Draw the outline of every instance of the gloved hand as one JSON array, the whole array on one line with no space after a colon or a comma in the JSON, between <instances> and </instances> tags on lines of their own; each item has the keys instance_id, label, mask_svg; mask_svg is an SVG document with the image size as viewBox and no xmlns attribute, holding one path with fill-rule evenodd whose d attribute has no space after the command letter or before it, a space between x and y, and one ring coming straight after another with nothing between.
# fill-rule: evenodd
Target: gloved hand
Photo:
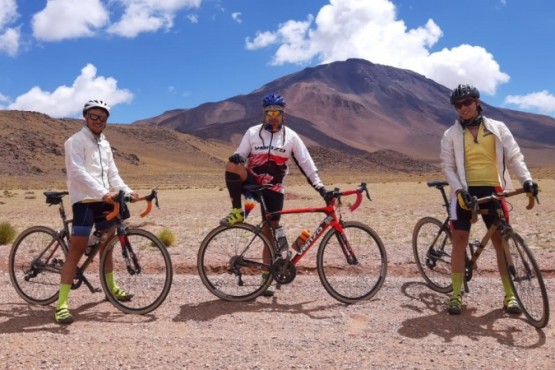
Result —
<instances>
[{"instance_id":1,"label":"gloved hand","mask_svg":"<svg viewBox=\"0 0 555 370\"><path fill-rule=\"evenodd\" d=\"M329 191L323 186L317 189L317 190L324 200L327 202L330 200L333 194L333 192L331 191Z\"/></svg>"},{"instance_id":2,"label":"gloved hand","mask_svg":"<svg viewBox=\"0 0 555 370\"><path fill-rule=\"evenodd\" d=\"M528 180L523 183L523 188L525 192L530 194L535 197L536 196L537 196L539 191L539 187L538 184L531 180Z\"/></svg>"},{"instance_id":3,"label":"gloved hand","mask_svg":"<svg viewBox=\"0 0 555 370\"><path fill-rule=\"evenodd\" d=\"M461 208L465 210L470 210L474 202L474 198L467 192L469 191L463 190L462 189L457 191L457 195L458 203Z\"/></svg>"},{"instance_id":4,"label":"gloved hand","mask_svg":"<svg viewBox=\"0 0 555 370\"><path fill-rule=\"evenodd\" d=\"M239 154L237 153L235 153L229 157L229 161L236 164L241 164L245 163L245 159Z\"/></svg>"}]
</instances>

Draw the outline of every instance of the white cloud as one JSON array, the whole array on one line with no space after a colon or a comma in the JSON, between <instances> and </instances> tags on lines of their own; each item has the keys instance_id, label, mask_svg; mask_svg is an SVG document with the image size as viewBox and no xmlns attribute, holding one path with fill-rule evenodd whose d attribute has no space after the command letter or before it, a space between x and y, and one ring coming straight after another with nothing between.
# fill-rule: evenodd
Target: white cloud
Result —
<instances>
[{"instance_id":1,"label":"white cloud","mask_svg":"<svg viewBox=\"0 0 555 370\"><path fill-rule=\"evenodd\" d=\"M16 0L0 0L0 53L3 52L11 56L15 56L19 48L20 32L19 27L6 27L13 23L18 19L19 15L17 11L17 7Z\"/></svg>"},{"instance_id":2,"label":"white cloud","mask_svg":"<svg viewBox=\"0 0 555 370\"><path fill-rule=\"evenodd\" d=\"M432 48L443 35L442 29L430 18L424 25L414 29L407 29L403 20L397 19L395 6L390 0L330 0L329 4L322 7L316 17L308 16L306 21L289 21L279 25L276 31L257 32L254 39L247 38L245 44L246 49L253 50L274 45L279 46L271 63L278 65L289 63L309 63L315 58L324 63L352 58L362 58L372 62L416 71L448 87L452 87L464 82L478 85L485 94L494 94L498 85L509 81L509 76L501 71L492 54L482 47L467 45L462 45L432 53Z\"/></svg>"},{"instance_id":3,"label":"white cloud","mask_svg":"<svg viewBox=\"0 0 555 370\"><path fill-rule=\"evenodd\" d=\"M542 113L546 113L555 112L555 96L548 91L544 89L543 91L531 93L526 95L517 96L511 95L506 97L504 101L507 104L512 104L517 106L522 109L536 109Z\"/></svg>"},{"instance_id":4,"label":"white cloud","mask_svg":"<svg viewBox=\"0 0 555 370\"><path fill-rule=\"evenodd\" d=\"M0 52L4 52L11 56L15 56L19 48L20 34L19 29L13 28L8 28L4 33L0 34Z\"/></svg>"},{"instance_id":5,"label":"white cloud","mask_svg":"<svg viewBox=\"0 0 555 370\"><path fill-rule=\"evenodd\" d=\"M14 102L7 105L7 109L14 110L23 110L36 111L47 114L53 117L65 117L80 116L82 108L85 102L91 99L100 99L106 101L112 107L118 104L131 102L133 98L133 94L129 91L125 89L119 89L117 86L117 80L111 77L97 76L97 70L94 65L88 64L81 70L81 74L76 78L71 86L59 86L52 92L44 91L37 85L24 94L16 98Z\"/></svg>"},{"instance_id":6,"label":"white cloud","mask_svg":"<svg viewBox=\"0 0 555 370\"><path fill-rule=\"evenodd\" d=\"M108 28L108 32L116 35L130 38L134 37L143 32L153 32L162 29L169 29L173 27L173 21L177 12L184 8L198 8L202 0L118 0L124 5L125 9L123 14L120 20Z\"/></svg>"},{"instance_id":7,"label":"white cloud","mask_svg":"<svg viewBox=\"0 0 555 370\"><path fill-rule=\"evenodd\" d=\"M109 21L109 16L107 11L99 0L89 0L85 1L77 0L50 0L44 9L33 16L32 22L33 34L37 39L47 41L57 41L68 39L94 36L97 31L106 25Z\"/></svg>"},{"instance_id":8,"label":"white cloud","mask_svg":"<svg viewBox=\"0 0 555 370\"><path fill-rule=\"evenodd\" d=\"M242 13L240 12L235 12L231 14L232 19L238 23L242 23L242 18L241 20Z\"/></svg>"}]
</instances>

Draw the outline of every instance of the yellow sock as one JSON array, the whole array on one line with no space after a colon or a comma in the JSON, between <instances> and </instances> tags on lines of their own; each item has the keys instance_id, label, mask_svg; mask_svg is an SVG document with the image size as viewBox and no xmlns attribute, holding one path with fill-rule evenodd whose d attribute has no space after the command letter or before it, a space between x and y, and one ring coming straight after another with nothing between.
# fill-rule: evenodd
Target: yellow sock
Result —
<instances>
[{"instance_id":1,"label":"yellow sock","mask_svg":"<svg viewBox=\"0 0 555 370\"><path fill-rule=\"evenodd\" d=\"M501 275L501 278L506 297L512 297L515 296L510 283L509 276L507 275Z\"/></svg>"},{"instance_id":2,"label":"yellow sock","mask_svg":"<svg viewBox=\"0 0 555 370\"><path fill-rule=\"evenodd\" d=\"M453 289L452 294L453 296L457 295L460 296L463 282L464 274L462 273L452 273L452 281Z\"/></svg>"},{"instance_id":3,"label":"yellow sock","mask_svg":"<svg viewBox=\"0 0 555 370\"><path fill-rule=\"evenodd\" d=\"M114 289L116 286L114 278L114 276L113 272L111 272L106 274L106 280L108 287L111 290L109 291L114 291Z\"/></svg>"},{"instance_id":4,"label":"yellow sock","mask_svg":"<svg viewBox=\"0 0 555 370\"><path fill-rule=\"evenodd\" d=\"M56 310L57 309L64 307L68 308L68 299L69 293L71 289L71 285L69 284L60 284L58 301L56 306Z\"/></svg>"}]
</instances>

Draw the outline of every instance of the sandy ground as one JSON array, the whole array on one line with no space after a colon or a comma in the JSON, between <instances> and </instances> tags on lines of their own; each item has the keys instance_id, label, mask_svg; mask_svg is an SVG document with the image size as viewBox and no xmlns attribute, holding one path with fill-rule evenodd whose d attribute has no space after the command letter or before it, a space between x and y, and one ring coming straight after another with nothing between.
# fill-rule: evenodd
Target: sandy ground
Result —
<instances>
[{"instance_id":1,"label":"sandy ground","mask_svg":"<svg viewBox=\"0 0 555 370\"><path fill-rule=\"evenodd\" d=\"M444 368L506 368L549 369L555 365L554 331L552 322L542 330L536 330L522 318L509 317L500 310L503 295L500 280L489 272L494 264L494 250L488 247L481 258L479 274L471 283L463 315L452 318L445 311L446 296L432 291L423 282L413 261L411 245L412 228L419 218L426 215L444 218L439 193L422 183L370 183L371 203L367 199L354 214L344 209L343 218L365 222L379 233L388 251L388 275L383 287L372 300L349 306L337 302L326 293L315 275L299 275L293 283L282 287L273 298L261 298L249 303L232 303L221 301L207 291L194 269L198 247L203 237L227 213L229 206L226 189L177 189L160 191L161 209L155 211L145 220L133 219L134 223L146 222L145 228L155 232L165 227L176 233L177 241L170 249L176 273L169 297L160 308L146 316L124 315L97 295L83 288L72 293L70 304L77 321L68 327L53 324L53 307L30 306L17 296L9 281L6 264L10 245L0 245L0 354L3 368L248 368L259 369L280 368L317 369L408 368L421 369ZM533 249L546 278L549 295L555 289L554 260L555 180L541 180L541 204L531 211L525 211L525 199L513 199L512 224ZM41 190L4 192L0 196L0 221L9 220L20 231L29 226L39 224L58 228L57 209L46 205ZM319 196L307 186L290 187L286 207L320 205ZM322 215L289 216L283 221L291 241L303 228L314 229ZM314 267L316 248L300 264ZM484 232L483 225L473 228L476 236ZM259 219L257 207L249 221L254 222ZM137 215L142 207L132 204L132 212ZM339 184L344 190L357 184ZM99 286L96 276L88 276Z\"/></svg>"}]
</instances>

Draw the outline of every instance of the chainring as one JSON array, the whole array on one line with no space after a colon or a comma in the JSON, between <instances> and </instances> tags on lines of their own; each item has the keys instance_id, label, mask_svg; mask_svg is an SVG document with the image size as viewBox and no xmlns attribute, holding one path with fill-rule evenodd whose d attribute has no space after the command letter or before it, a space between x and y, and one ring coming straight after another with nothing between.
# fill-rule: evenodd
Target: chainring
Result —
<instances>
[{"instance_id":1,"label":"chainring","mask_svg":"<svg viewBox=\"0 0 555 370\"><path fill-rule=\"evenodd\" d=\"M271 264L270 271L273 277L278 283L283 284L289 284L296 278L297 270L294 264L289 260L282 258L278 258Z\"/></svg>"}]
</instances>

